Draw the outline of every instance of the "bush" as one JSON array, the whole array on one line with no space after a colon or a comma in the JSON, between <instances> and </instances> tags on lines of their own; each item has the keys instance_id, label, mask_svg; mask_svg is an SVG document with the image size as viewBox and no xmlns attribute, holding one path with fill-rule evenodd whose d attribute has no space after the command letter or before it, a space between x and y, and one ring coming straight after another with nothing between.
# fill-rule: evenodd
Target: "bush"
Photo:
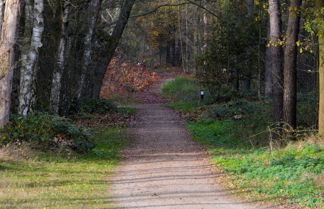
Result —
<instances>
[{"instance_id":1,"label":"bush","mask_svg":"<svg viewBox=\"0 0 324 209\"><path fill-rule=\"evenodd\" d=\"M318 115L318 98L316 94L310 93L312 94L298 94L297 99L297 113L298 125L304 127L316 127L317 123Z\"/></svg>"},{"instance_id":2,"label":"bush","mask_svg":"<svg viewBox=\"0 0 324 209\"><path fill-rule=\"evenodd\" d=\"M104 114L110 112L118 111L117 110L117 106L114 104L112 100L101 99L97 99L88 98L81 100L81 101L79 105L79 112L85 113L89 113L94 114L92 113Z\"/></svg>"},{"instance_id":3,"label":"bush","mask_svg":"<svg viewBox=\"0 0 324 209\"><path fill-rule=\"evenodd\" d=\"M0 130L0 144L6 144L12 142L30 142L34 145L39 149L45 150L52 149L52 150L62 146L72 149L79 153L86 153L95 147L94 143L90 141L90 134L83 128L77 126L66 119L44 113L36 113L26 117L14 115L11 119L11 123L4 128Z\"/></svg>"},{"instance_id":4,"label":"bush","mask_svg":"<svg viewBox=\"0 0 324 209\"><path fill-rule=\"evenodd\" d=\"M166 96L178 101L182 101L196 103L198 102L200 98L199 96L200 88L194 80L188 78L182 77L178 78L175 79L175 80L168 83L164 85L162 89L162 93Z\"/></svg>"},{"instance_id":5,"label":"bush","mask_svg":"<svg viewBox=\"0 0 324 209\"><path fill-rule=\"evenodd\" d=\"M249 114L254 113L261 110L261 107L257 105L246 100L238 100L236 101L232 101L218 106L210 111L209 116L213 118L214 119L230 119L237 115L239 115L244 116Z\"/></svg>"}]
</instances>

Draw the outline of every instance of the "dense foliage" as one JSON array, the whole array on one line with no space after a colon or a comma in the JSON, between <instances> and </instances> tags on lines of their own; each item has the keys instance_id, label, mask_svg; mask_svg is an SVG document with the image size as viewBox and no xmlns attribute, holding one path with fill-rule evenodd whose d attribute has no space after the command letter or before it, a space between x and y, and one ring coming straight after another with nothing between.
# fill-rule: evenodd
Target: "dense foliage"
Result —
<instances>
[{"instance_id":1,"label":"dense foliage","mask_svg":"<svg viewBox=\"0 0 324 209\"><path fill-rule=\"evenodd\" d=\"M35 113L35 114L24 117L16 115L13 116L10 124L1 130L1 144L4 144L12 142L29 142L34 148L39 149L44 151L49 150L55 151L56 150L69 148L79 153L86 153L93 149L95 146L94 142L91 139L90 134L88 130L82 127L77 126L73 122L66 119L44 113Z\"/></svg>"}]
</instances>

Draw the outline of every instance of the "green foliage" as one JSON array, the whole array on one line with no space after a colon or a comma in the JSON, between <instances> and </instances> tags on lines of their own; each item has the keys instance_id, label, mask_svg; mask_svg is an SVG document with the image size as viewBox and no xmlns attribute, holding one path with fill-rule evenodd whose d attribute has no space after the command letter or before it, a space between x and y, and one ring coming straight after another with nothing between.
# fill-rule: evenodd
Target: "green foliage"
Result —
<instances>
[{"instance_id":1,"label":"green foliage","mask_svg":"<svg viewBox=\"0 0 324 209\"><path fill-rule=\"evenodd\" d=\"M297 99L297 115L298 125L304 127L314 127L317 125L318 113L318 98L315 93L310 93L308 94L298 94Z\"/></svg>"},{"instance_id":2,"label":"green foliage","mask_svg":"<svg viewBox=\"0 0 324 209\"><path fill-rule=\"evenodd\" d=\"M111 112L117 111L117 107L113 102L112 100L101 99L97 99L88 98L81 100L81 101L79 105L79 112L83 113L87 113L94 114L92 113L105 114Z\"/></svg>"},{"instance_id":3,"label":"green foliage","mask_svg":"<svg viewBox=\"0 0 324 209\"><path fill-rule=\"evenodd\" d=\"M324 167L324 149L316 145L305 144L303 147L296 147L291 145L286 148L271 151L267 148L254 148L247 142L237 137L236 130L243 131L238 125L242 121L223 120L225 121L215 121L191 123L188 126L195 139L209 147L215 162L223 167L225 171L231 174L231 178L237 186L243 189L257 188L252 190L253 194L257 197L261 194L271 197L282 197L290 199L291 202L300 203L315 208L324 204L324 200L321 196L322 189L317 178L323 173Z\"/></svg>"},{"instance_id":4,"label":"green foliage","mask_svg":"<svg viewBox=\"0 0 324 209\"><path fill-rule=\"evenodd\" d=\"M44 113L36 113L25 117L16 115L12 116L11 123L7 126L4 129L0 130L1 134L1 139L0 143L4 144L12 142L30 142L34 144L38 149L45 150L49 149L54 150L59 146L63 144L79 153L86 153L95 147L94 143L90 139L90 135L86 129L77 126L66 119Z\"/></svg>"},{"instance_id":5,"label":"green foliage","mask_svg":"<svg viewBox=\"0 0 324 209\"><path fill-rule=\"evenodd\" d=\"M219 18L213 25L212 34L208 42L208 47L205 53L197 59L198 69L196 76L200 83L208 89L215 98L224 96L224 89L228 89L229 92L231 88L231 82L236 79L240 79L241 80L248 77L252 77L257 73L258 59L265 55L260 52L260 48L265 48L265 41L260 39L266 35L263 33L267 30L263 27L267 24L259 23L260 15L264 16L266 14L258 14L258 21L253 15L249 16L247 12L243 10L240 6L233 1L230 1L222 6L222 18Z\"/></svg>"},{"instance_id":6,"label":"green foliage","mask_svg":"<svg viewBox=\"0 0 324 209\"><path fill-rule=\"evenodd\" d=\"M246 116L252 113L255 113L261 111L261 107L254 103L250 102L246 100L236 100L238 101L233 101L217 106L214 108L210 110L210 116L215 119L230 119L234 117L235 116L240 115L241 117Z\"/></svg>"},{"instance_id":7,"label":"green foliage","mask_svg":"<svg viewBox=\"0 0 324 209\"><path fill-rule=\"evenodd\" d=\"M200 90L201 90L198 84L192 79L187 78L183 77L178 77L180 78L177 78L173 81L167 83L163 86L162 91L163 95L171 98L175 100L184 102L197 103L199 102L200 94Z\"/></svg>"}]
</instances>

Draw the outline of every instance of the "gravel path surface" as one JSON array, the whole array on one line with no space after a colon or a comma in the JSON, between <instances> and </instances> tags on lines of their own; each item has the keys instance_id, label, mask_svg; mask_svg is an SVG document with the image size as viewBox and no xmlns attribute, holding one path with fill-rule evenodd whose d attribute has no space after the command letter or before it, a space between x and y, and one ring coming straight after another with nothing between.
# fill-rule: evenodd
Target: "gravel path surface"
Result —
<instances>
[{"instance_id":1,"label":"gravel path surface","mask_svg":"<svg viewBox=\"0 0 324 209\"><path fill-rule=\"evenodd\" d=\"M259 206L254 206L242 201L236 199L231 196L229 191L218 185L216 179L223 174L217 173L211 164L209 156L203 148L193 141L183 122L174 111L161 105L158 97L159 91L159 86L157 85L144 94L156 97L146 104L135 106L139 109L135 124L129 131L134 141L132 145L124 153L124 159L120 166L117 170L112 180L111 192L110 192L112 200L116 208L163 209L243 209L266 208Z\"/></svg>"}]
</instances>

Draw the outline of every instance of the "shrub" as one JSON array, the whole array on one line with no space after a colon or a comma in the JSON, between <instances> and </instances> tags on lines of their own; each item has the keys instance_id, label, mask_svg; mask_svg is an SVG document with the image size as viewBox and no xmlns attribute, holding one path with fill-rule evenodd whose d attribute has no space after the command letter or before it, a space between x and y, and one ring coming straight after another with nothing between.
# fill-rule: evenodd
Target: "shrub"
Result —
<instances>
[{"instance_id":1,"label":"shrub","mask_svg":"<svg viewBox=\"0 0 324 209\"><path fill-rule=\"evenodd\" d=\"M90 141L90 134L83 128L77 126L66 119L44 113L36 113L25 117L14 115L11 119L11 123L4 128L0 130L0 144L6 144L12 142L30 142L34 145L39 149L45 150L52 149L56 149L59 147L64 146L74 150L79 153L84 153L88 152L95 147L94 143Z\"/></svg>"},{"instance_id":2,"label":"shrub","mask_svg":"<svg viewBox=\"0 0 324 209\"><path fill-rule=\"evenodd\" d=\"M166 96L171 98L175 100L189 102L195 103L199 101L199 96L200 88L194 80L188 78L182 77L178 78L175 79L175 80L165 84L162 89L162 93Z\"/></svg>"},{"instance_id":3,"label":"shrub","mask_svg":"<svg viewBox=\"0 0 324 209\"><path fill-rule=\"evenodd\" d=\"M81 100L81 101L79 105L79 112L85 113L89 113L94 114L92 113L104 114L110 112L112 112L117 111L117 107L113 102L112 100L102 99L97 99L88 98Z\"/></svg>"},{"instance_id":4,"label":"shrub","mask_svg":"<svg viewBox=\"0 0 324 209\"><path fill-rule=\"evenodd\" d=\"M299 93L297 97L297 113L298 125L304 127L314 127L317 125L318 113L318 97L314 94L303 94Z\"/></svg>"},{"instance_id":5,"label":"shrub","mask_svg":"<svg viewBox=\"0 0 324 209\"><path fill-rule=\"evenodd\" d=\"M211 110L209 114L210 116L211 117L215 119L223 119L232 118L236 115L242 115L242 116L257 112L261 110L260 106L257 105L246 100L239 100L235 101L232 101L221 105Z\"/></svg>"}]
</instances>

